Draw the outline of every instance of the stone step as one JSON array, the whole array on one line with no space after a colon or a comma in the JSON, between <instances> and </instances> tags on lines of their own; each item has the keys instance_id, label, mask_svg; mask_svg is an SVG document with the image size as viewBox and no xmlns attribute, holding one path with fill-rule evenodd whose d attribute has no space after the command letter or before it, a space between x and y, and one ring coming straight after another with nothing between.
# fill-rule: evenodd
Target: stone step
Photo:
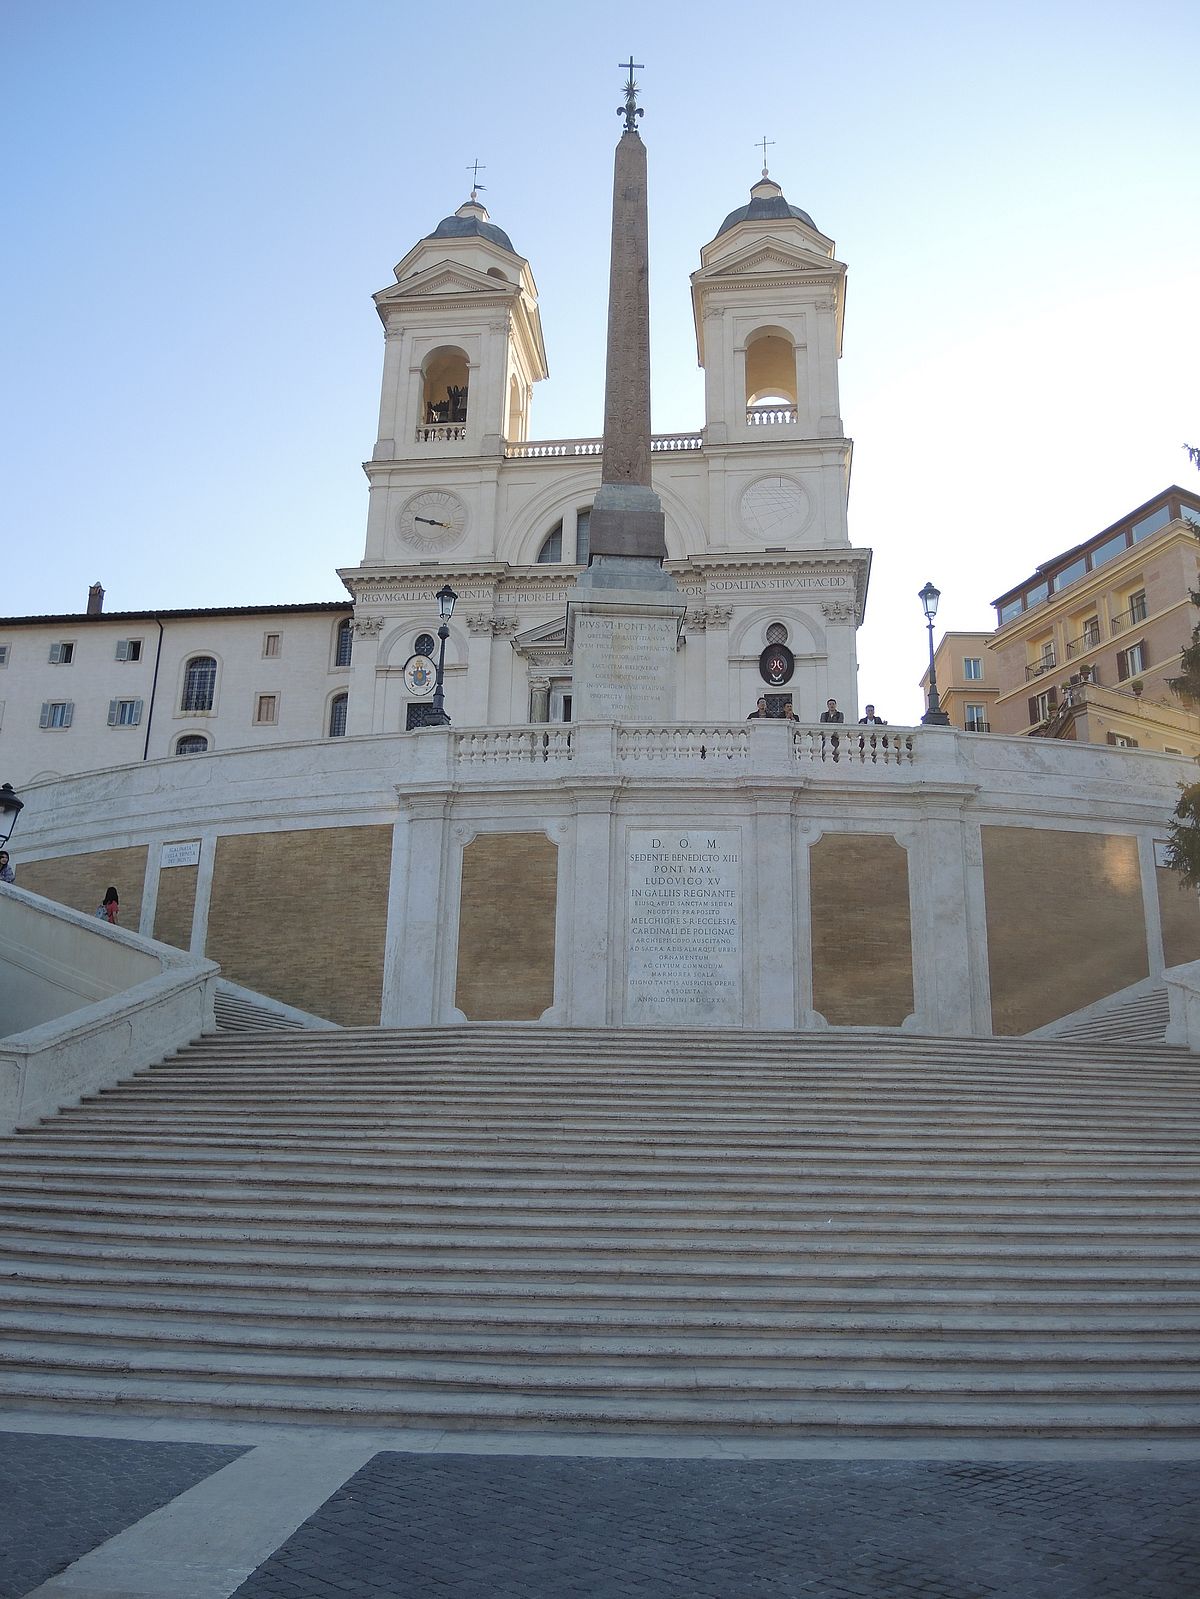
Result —
<instances>
[{"instance_id":1,"label":"stone step","mask_svg":"<svg viewBox=\"0 0 1200 1599\"><path fill-rule=\"evenodd\" d=\"M99 1319L91 1308L80 1314L29 1309L21 1313L0 1306L0 1364L14 1348L86 1343L92 1350L103 1340L110 1350L156 1349L176 1352L198 1350L293 1358L308 1356L436 1361L450 1368L457 1362L539 1363L583 1369L617 1360L660 1362L668 1368L695 1361L730 1361L732 1370L786 1369L828 1373L831 1357L830 1337L754 1336L742 1328L727 1333L583 1334L575 1330L516 1337L499 1332L368 1330L347 1328L213 1327L204 1315L168 1320L109 1310ZM1182 1370L1200 1376L1200 1350L1193 1339L1176 1337L1154 1341L1092 1334L1069 1341L1026 1332L1014 1337L977 1337L948 1352L944 1339L911 1335L862 1334L841 1328L837 1344L837 1367L874 1367L917 1372L934 1368L968 1372L1149 1372L1163 1375Z\"/></svg>"},{"instance_id":2,"label":"stone step","mask_svg":"<svg viewBox=\"0 0 1200 1599\"><path fill-rule=\"evenodd\" d=\"M492 1289L557 1279L576 1292L582 1284L647 1279L653 1284L686 1283L751 1285L799 1279L806 1285L891 1284L897 1293L954 1285L1060 1288L1089 1286L1133 1292L1171 1287L1200 1296L1200 1278L1188 1251L1158 1259L1097 1249L1051 1259L1027 1252L995 1253L925 1247L907 1254L840 1250L797 1252L770 1258L709 1250L573 1254L539 1248L499 1259L490 1248L473 1256L458 1248L449 1259L443 1250L422 1251L406 1246L354 1252L352 1269L359 1278L402 1274L408 1284L440 1289L450 1282L483 1282ZM213 1273L253 1263L265 1281L298 1266L297 1251L311 1273L348 1264L350 1250L299 1244L293 1250L246 1241L242 1244L180 1239L155 1243L57 1240L8 1232L0 1243L0 1268L22 1269L31 1261L81 1265L102 1263L120 1271L157 1266L170 1272Z\"/></svg>"},{"instance_id":3,"label":"stone step","mask_svg":"<svg viewBox=\"0 0 1200 1599\"><path fill-rule=\"evenodd\" d=\"M918 1227L887 1232L813 1227L802 1233L795 1230L661 1228L648 1234L625 1229L602 1232L579 1226L552 1237L526 1228L462 1229L450 1240L444 1228L420 1229L404 1219L345 1228L327 1226L318 1236L311 1227L247 1218L233 1225L220 1225L210 1216L154 1224L135 1215L96 1217L59 1213L48 1216L27 1213L7 1219L0 1251L56 1240L83 1248L92 1239L116 1246L177 1244L182 1248L210 1247L222 1253L243 1247L270 1248L280 1259L291 1250L343 1252L361 1257L400 1258L412 1262L449 1254L455 1259L487 1258L496 1264L537 1252L544 1264L619 1256L628 1259L680 1257L724 1262L732 1254L757 1268L785 1262L818 1262L835 1255L857 1263L903 1261L918 1253L926 1262L995 1261L1009 1268L1025 1261L1043 1265L1059 1260L1075 1263L1100 1255L1112 1262L1136 1261L1140 1267L1195 1264L1199 1283L1200 1269L1194 1239L1168 1240L1144 1235L1119 1241L1107 1232L1056 1239L997 1239L991 1229L979 1227L949 1240Z\"/></svg>"},{"instance_id":4,"label":"stone step","mask_svg":"<svg viewBox=\"0 0 1200 1599\"><path fill-rule=\"evenodd\" d=\"M822 1399L765 1402L761 1397L723 1401L699 1396L630 1398L605 1394L539 1397L503 1394L464 1395L393 1389L381 1391L339 1384L326 1394L308 1385L258 1382L250 1389L129 1374L60 1377L29 1373L0 1373L0 1392L15 1408L81 1412L121 1410L146 1415L194 1414L207 1419L299 1422L365 1426L604 1433L644 1432L769 1437L888 1439L1004 1438L1131 1439L1194 1438L1200 1430L1200 1407L1191 1403L1080 1399L1051 1395L1024 1403L999 1397L933 1393L879 1398L837 1393Z\"/></svg>"},{"instance_id":5,"label":"stone step","mask_svg":"<svg viewBox=\"0 0 1200 1599\"><path fill-rule=\"evenodd\" d=\"M259 1228L286 1222L318 1237L334 1227L379 1228L384 1217L391 1236L400 1225L418 1230L437 1227L447 1240L459 1241L464 1230L490 1234L535 1230L544 1236L577 1231L585 1224L594 1236L649 1234L661 1236L668 1223L691 1234L735 1235L739 1238L794 1236L798 1230L886 1238L983 1235L1055 1242L1093 1238L1183 1242L1200 1239L1200 1216L1182 1219L1174 1209L1157 1222L1140 1212L1133 1217L1079 1210L1052 1221L1041 1208L1015 1216L973 1209L948 1216L926 1207L887 1207L759 1204L749 1200L739 1207L728 1202L684 1205L609 1203L605 1205L552 1206L548 1200L504 1203L504 1196L491 1196L487 1204L405 1205L398 1220L391 1193L374 1203L322 1200L298 1188L283 1204L261 1196L228 1197L215 1188L203 1194L174 1189L173 1198L125 1197L88 1188L60 1193L28 1185L19 1193L0 1180L0 1213L18 1227L26 1220L48 1222L60 1217L189 1223L202 1196L204 1217L225 1227L247 1220Z\"/></svg>"},{"instance_id":6,"label":"stone step","mask_svg":"<svg viewBox=\"0 0 1200 1599\"><path fill-rule=\"evenodd\" d=\"M1052 1340L1054 1346L1116 1344L1138 1351L1153 1344L1176 1346L1196 1355L1197 1311L1121 1309L1083 1294L1075 1311L1036 1308L1028 1299L1002 1312L986 1301L967 1311L961 1294L948 1309L937 1296L901 1310L883 1290L858 1296L865 1308L829 1310L752 1309L719 1301L693 1308L657 1303L649 1308L628 1303L610 1306L591 1299L582 1307L544 1301L527 1307L475 1302L441 1302L413 1295L391 1306L386 1290L366 1297L367 1303L321 1303L316 1295L285 1290L238 1298L182 1288L86 1286L29 1280L19 1283L0 1280L0 1313L13 1325L56 1312L74 1325L80 1317L115 1327L125 1317L168 1330L173 1321L186 1321L198 1338L238 1337L261 1326L267 1339L293 1331L325 1336L366 1331L430 1339L439 1348L444 1338L516 1338L522 1348L532 1339L563 1338L571 1349L582 1339L631 1335L650 1342L703 1336L748 1345L762 1340L818 1342L829 1353L833 1336L890 1342L925 1341L945 1353L948 1336L968 1349L987 1341L1000 1348Z\"/></svg>"},{"instance_id":7,"label":"stone step","mask_svg":"<svg viewBox=\"0 0 1200 1599\"><path fill-rule=\"evenodd\" d=\"M911 1314L931 1313L938 1306L963 1311L1004 1309L1015 1313L1176 1314L1194 1318L1200 1305L1200 1289L1194 1284L1075 1280L1051 1273L1019 1275L1011 1284L987 1272L952 1274L946 1281L927 1281L898 1274L802 1276L772 1275L749 1281L735 1275L670 1278L652 1271L563 1280L551 1278L456 1274L453 1269L425 1276L306 1270L303 1274L240 1272L226 1261L156 1263L123 1258L119 1252L111 1259L86 1258L67 1262L39 1255L21 1259L20 1283L55 1286L85 1285L120 1291L215 1291L217 1302L261 1298L264 1292L302 1295L334 1302L416 1307L458 1305L477 1310L484 1304L514 1308L579 1307L659 1309L779 1307L841 1313L848 1307Z\"/></svg>"},{"instance_id":8,"label":"stone step","mask_svg":"<svg viewBox=\"0 0 1200 1599\"><path fill-rule=\"evenodd\" d=\"M905 1398L917 1394L970 1399L1149 1402L1186 1399L1195 1392L1196 1362L1115 1370L1098 1366L1072 1371L976 1366L964 1371L906 1361L858 1365L846 1370L829 1361L782 1372L763 1366L743 1366L735 1359L690 1363L682 1373L653 1363L637 1364L630 1358L548 1366L525 1357L514 1362L429 1360L287 1354L243 1348L225 1353L209 1349L131 1346L117 1349L72 1341L29 1345L22 1340L0 1337L0 1368L7 1373L44 1372L49 1365L60 1378L117 1374L222 1384L284 1381L334 1389L342 1383L386 1392L395 1389L471 1392L522 1397L566 1397L573 1393L682 1398L703 1395L719 1398L795 1401L839 1395Z\"/></svg>"},{"instance_id":9,"label":"stone step","mask_svg":"<svg viewBox=\"0 0 1200 1599\"><path fill-rule=\"evenodd\" d=\"M947 1186L947 1173L879 1179L858 1170L813 1177L787 1174L763 1178L753 1163L732 1172L713 1167L685 1171L641 1167L616 1175L589 1172L586 1176L562 1176L562 1164L550 1162L544 1170L504 1170L504 1191L513 1196L561 1194L652 1196L732 1195L753 1198L759 1195L847 1203L857 1199L947 1202L956 1209L977 1199L1051 1207L1060 1203L1110 1206L1140 1213L1145 1205L1195 1204L1195 1182L1140 1177L1138 1185L1116 1183L1098 1188L1083 1176L1003 1180L985 1171L956 1177L953 1189ZM0 1154L0 1175L50 1176L59 1181L67 1171L93 1182L160 1178L258 1188L270 1184L286 1191L321 1183L338 1189L346 1181L403 1197L409 1194L491 1194L497 1192L496 1171L485 1163L434 1165L424 1171L410 1161L402 1168L345 1150L341 1156L308 1153L301 1159L273 1149L255 1151L251 1159L224 1150L192 1159L138 1154L132 1165L129 1148L119 1147L116 1157L52 1147L44 1153L24 1145ZM838 1192L839 1178L850 1191Z\"/></svg>"}]
</instances>

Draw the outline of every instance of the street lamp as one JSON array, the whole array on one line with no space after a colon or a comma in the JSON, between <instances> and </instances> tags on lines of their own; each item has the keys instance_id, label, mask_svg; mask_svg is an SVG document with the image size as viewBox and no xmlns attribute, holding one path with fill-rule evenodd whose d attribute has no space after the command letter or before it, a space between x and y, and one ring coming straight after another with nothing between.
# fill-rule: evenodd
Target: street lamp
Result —
<instances>
[{"instance_id":1,"label":"street lamp","mask_svg":"<svg viewBox=\"0 0 1200 1599\"><path fill-rule=\"evenodd\" d=\"M450 725L450 719L444 709L444 666L446 642L449 636L449 623L458 596L447 582L436 595L441 621L438 631L440 643L434 694L430 714L430 725Z\"/></svg>"},{"instance_id":2,"label":"street lamp","mask_svg":"<svg viewBox=\"0 0 1200 1599\"><path fill-rule=\"evenodd\" d=\"M944 726L950 725L950 717L940 707L937 687L933 639L933 624L940 598L940 592L932 582L927 582L919 594L927 621L929 652L929 685L927 710L921 719L922 724Z\"/></svg>"},{"instance_id":3,"label":"street lamp","mask_svg":"<svg viewBox=\"0 0 1200 1599\"><path fill-rule=\"evenodd\" d=\"M20 813L25 803L17 796L10 783L5 782L0 788L0 827L5 829L0 844L6 845L15 827Z\"/></svg>"}]
</instances>

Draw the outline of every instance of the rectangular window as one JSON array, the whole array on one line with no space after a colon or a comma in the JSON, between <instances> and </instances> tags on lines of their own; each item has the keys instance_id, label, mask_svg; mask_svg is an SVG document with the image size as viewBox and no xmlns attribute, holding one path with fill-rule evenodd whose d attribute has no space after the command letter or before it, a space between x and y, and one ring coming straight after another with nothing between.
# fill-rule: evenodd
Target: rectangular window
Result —
<instances>
[{"instance_id":1,"label":"rectangular window","mask_svg":"<svg viewBox=\"0 0 1200 1599\"><path fill-rule=\"evenodd\" d=\"M1057 593L1086 574L1086 558L1080 557L1054 576L1054 588Z\"/></svg>"},{"instance_id":2,"label":"rectangular window","mask_svg":"<svg viewBox=\"0 0 1200 1599\"><path fill-rule=\"evenodd\" d=\"M1178 748L1169 746L1164 746L1164 753L1175 755L1182 755L1182 750Z\"/></svg>"},{"instance_id":3,"label":"rectangular window","mask_svg":"<svg viewBox=\"0 0 1200 1599\"><path fill-rule=\"evenodd\" d=\"M964 658L964 676L966 680L983 680L982 658Z\"/></svg>"},{"instance_id":4,"label":"rectangular window","mask_svg":"<svg viewBox=\"0 0 1200 1599\"><path fill-rule=\"evenodd\" d=\"M986 706L981 704L966 703L964 707L965 731L989 731L986 713Z\"/></svg>"},{"instance_id":5,"label":"rectangular window","mask_svg":"<svg viewBox=\"0 0 1200 1599\"><path fill-rule=\"evenodd\" d=\"M1092 551L1090 558L1092 568L1094 569L1104 564L1124 551L1127 547L1126 535L1123 531L1109 539Z\"/></svg>"},{"instance_id":6,"label":"rectangular window","mask_svg":"<svg viewBox=\"0 0 1200 1599\"><path fill-rule=\"evenodd\" d=\"M1030 609L1048 599L1049 589L1048 581L1044 581L1027 591L1025 598L1026 609Z\"/></svg>"},{"instance_id":7,"label":"rectangular window","mask_svg":"<svg viewBox=\"0 0 1200 1599\"><path fill-rule=\"evenodd\" d=\"M1200 527L1200 510L1181 502L1180 506L1180 510L1182 518L1190 522L1193 526Z\"/></svg>"},{"instance_id":8,"label":"rectangular window","mask_svg":"<svg viewBox=\"0 0 1200 1599\"><path fill-rule=\"evenodd\" d=\"M1048 689L1030 697L1028 702L1030 719L1031 723L1036 725L1047 721L1055 707L1057 698L1057 691L1053 689Z\"/></svg>"},{"instance_id":9,"label":"rectangular window","mask_svg":"<svg viewBox=\"0 0 1200 1599\"><path fill-rule=\"evenodd\" d=\"M257 695L254 721L256 725L274 725L277 721L277 710L278 696L271 694Z\"/></svg>"},{"instance_id":10,"label":"rectangular window","mask_svg":"<svg viewBox=\"0 0 1200 1599\"><path fill-rule=\"evenodd\" d=\"M39 726L43 728L64 729L70 727L73 719L73 702L42 702Z\"/></svg>"},{"instance_id":11,"label":"rectangular window","mask_svg":"<svg viewBox=\"0 0 1200 1599\"><path fill-rule=\"evenodd\" d=\"M1100 642L1100 625L1097 617L1090 617L1083 622L1081 635L1084 649L1094 649Z\"/></svg>"},{"instance_id":12,"label":"rectangular window","mask_svg":"<svg viewBox=\"0 0 1200 1599\"><path fill-rule=\"evenodd\" d=\"M1003 625L1020 615L1022 610L1022 600L1018 598L1007 602L997 608L998 624Z\"/></svg>"},{"instance_id":13,"label":"rectangular window","mask_svg":"<svg viewBox=\"0 0 1200 1599\"><path fill-rule=\"evenodd\" d=\"M1169 508L1164 507L1151 513L1133 526L1132 531L1132 536L1135 543L1143 539L1168 524L1171 519Z\"/></svg>"},{"instance_id":14,"label":"rectangular window","mask_svg":"<svg viewBox=\"0 0 1200 1599\"><path fill-rule=\"evenodd\" d=\"M1145 621L1147 614L1147 602L1145 590L1140 590L1134 594L1130 596L1129 606L1130 622Z\"/></svg>"},{"instance_id":15,"label":"rectangular window","mask_svg":"<svg viewBox=\"0 0 1200 1599\"><path fill-rule=\"evenodd\" d=\"M1126 680L1136 677L1145 670L1146 649L1144 641L1139 641L1117 654L1118 680Z\"/></svg>"},{"instance_id":16,"label":"rectangular window","mask_svg":"<svg viewBox=\"0 0 1200 1599\"><path fill-rule=\"evenodd\" d=\"M127 661L136 662L141 660L143 640L139 639L124 639L116 641L115 656L116 661Z\"/></svg>"},{"instance_id":17,"label":"rectangular window","mask_svg":"<svg viewBox=\"0 0 1200 1599\"><path fill-rule=\"evenodd\" d=\"M62 641L51 644L49 650L49 664L69 664L73 661L74 641Z\"/></svg>"},{"instance_id":18,"label":"rectangular window","mask_svg":"<svg viewBox=\"0 0 1200 1599\"><path fill-rule=\"evenodd\" d=\"M6 643L0 645L0 667L5 667L9 664L10 645Z\"/></svg>"},{"instance_id":19,"label":"rectangular window","mask_svg":"<svg viewBox=\"0 0 1200 1599\"><path fill-rule=\"evenodd\" d=\"M1138 741L1129 736L1109 731L1107 735L1107 741L1109 745L1124 748L1138 748Z\"/></svg>"},{"instance_id":20,"label":"rectangular window","mask_svg":"<svg viewBox=\"0 0 1200 1599\"><path fill-rule=\"evenodd\" d=\"M140 724L144 702L140 699L115 699L109 702L108 725L112 727L134 727Z\"/></svg>"},{"instance_id":21,"label":"rectangular window","mask_svg":"<svg viewBox=\"0 0 1200 1599\"><path fill-rule=\"evenodd\" d=\"M280 655L281 634L273 632L269 632L264 635L263 654L264 658L274 658Z\"/></svg>"}]
</instances>

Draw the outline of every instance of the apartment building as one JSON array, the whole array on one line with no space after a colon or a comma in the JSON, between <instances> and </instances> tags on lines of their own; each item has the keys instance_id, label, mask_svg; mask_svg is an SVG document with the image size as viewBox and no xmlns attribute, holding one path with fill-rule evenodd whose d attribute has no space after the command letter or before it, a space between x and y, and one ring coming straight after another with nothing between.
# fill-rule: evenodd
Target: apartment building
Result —
<instances>
[{"instance_id":1,"label":"apartment building","mask_svg":"<svg viewBox=\"0 0 1200 1599\"><path fill-rule=\"evenodd\" d=\"M1200 584L1200 495L1173 485L1088 540L1056 556L995 600L998 626L987 646L996 695L991 717L993 732L1057 737L1200 756L1200 717L1174 697L1166 682L1178 673L1180 656L1199 615L1190 595Z\"/></svg>"},{"instance_id":2,"label":"apartment building","mask_svg":"<svg viewBox=\"0 0 1200 1599\"><path fill-rule=\"evenodd\" d=\"M994 680L995 662L987 653L992 634L978 632L946 632L935 650L934 661L941 708L949 715L951 725L966 731L992 732L992 709L999 692ZM927 701L929 686L929 673L927 669L921 679L921 690Z\"/></svg>"}]
</instances>

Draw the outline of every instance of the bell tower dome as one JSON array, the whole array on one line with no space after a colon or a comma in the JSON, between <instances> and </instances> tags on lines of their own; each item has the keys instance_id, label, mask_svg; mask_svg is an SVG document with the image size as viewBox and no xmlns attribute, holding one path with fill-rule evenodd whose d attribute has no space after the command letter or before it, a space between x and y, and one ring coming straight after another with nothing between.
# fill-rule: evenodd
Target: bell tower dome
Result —
<instances>
[{"instance_id":1,"label":"bell tower dome","mask_svg":"<svg viewBox=\"0 0 1200 1599\"><path fill-rule=\"evenodd\" d=\"M372 456L374 462L469 456L500 456L505 441L519 442L527 438L532 386L548 375L536 287L528 262L516 253L507 234L493 223L474 189L469 199L417 244L395 267L395 284L374 295L386 340L378 438Z\"/></svg>"},{"instance_id":2,"label":"bell tower dome","mask_svg":"<svg viewBox=\"0 0 1200 1599\"><path fill-rule=\"evenodd\" d=\"M761 440L764 426L774 438L833 439L842 437L837 374L845 299L845 266L834 257L835 244L818 230L810 215L788 202L764 167L761 179L752 186L749 203L728 214L713 240L701 249L701 267L691 278L699 364L706 370L706 443L714 445Z\"/></svg>"}]
</instances>

